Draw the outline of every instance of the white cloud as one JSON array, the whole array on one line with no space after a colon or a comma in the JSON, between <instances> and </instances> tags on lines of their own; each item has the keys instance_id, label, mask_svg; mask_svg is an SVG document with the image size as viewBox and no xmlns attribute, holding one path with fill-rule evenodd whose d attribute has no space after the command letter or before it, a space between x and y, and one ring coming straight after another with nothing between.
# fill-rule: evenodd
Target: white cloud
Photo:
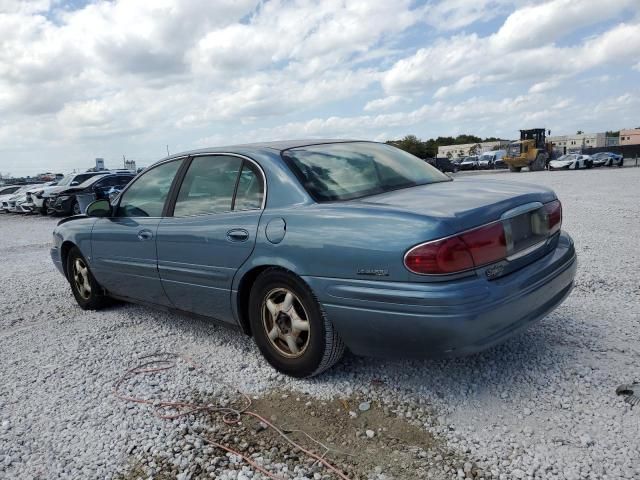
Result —
<instances>
[{"instance_id":1,"label":"white cloud","mask_svg":"<svg viewBox=\"0 0 640 480\"><path fill-rule=\"evenodd\" d=\"M364 111L370 111L387 110L399 104L407 101L407 99L401 96L394 95L382 98L372 100L366 103L364 107Z\"/></svg>"},{"instance_id":2,"label":"white cloud","mask_svg":"<svg viewBox=\"0 0 640 480\"><path fill-rule=\"evenodd\" d=\"M411 133L427 136L456 133L457 129L488 136L510 133L516 124L554 122L574 128L566 118L595 122L593 108L600 108L600 118L627 118L630 107L618 98L637 92L627 86L640 70L640 5L634 0L611 0L606 9L594 0L551 0L537 5L526 0L433 0L422 6L411 0L327 0L319 3L311 0L157 0L149 3L135 0L94 0L80 7L70 7L58 0L0 1L0 162L31 166L33 158L47 159L52 148L62 157L89 158L135 152L158 151L168 143L188 149L199 139L222 143L300 136L363 136L377 139ZM587 100L592 108L580 110L585 103L566 84L576 76L581 78L573 87L585 89L609 76L608 87ZM486 28L499 18L507 19L491 33Z\"/></svg>"},{"instance_id":3,"label":"white cloud","mask_svg":"<svg viewBox=\"0 0 640 480\"><path fill-rule=\"evenodd\" d=\"M429 47L420 49L412 56L399 60L382 76L382 83L387 93L392 94L421 91L428 88L436 88L436 96L441 97L450 92L466 91L475 86L520 80L544 79L551 75L575 75L590 69L609 64L627 65L640 57L640 23L622 23L575 46L557 46L553 44L544 44L531 48L505 50L505 46L500 42L494 42L495 36L479 37L475 34L460 35L438 41ZM455 78L459 78L452 84L448 83Z\"/></svg>"}]
</instances>

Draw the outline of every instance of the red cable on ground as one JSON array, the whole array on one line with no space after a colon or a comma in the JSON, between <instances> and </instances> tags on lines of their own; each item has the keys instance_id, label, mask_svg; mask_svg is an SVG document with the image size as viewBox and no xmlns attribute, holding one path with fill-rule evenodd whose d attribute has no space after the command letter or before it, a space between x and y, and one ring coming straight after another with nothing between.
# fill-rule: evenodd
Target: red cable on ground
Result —
<instances>
[{"instance_id":1,"label":"red cable on ground","mask_svg":"<svg viewBox=\"0 0 640 480\"><path fill-rule=\"evenodd\" d=\"M251 398L246 394L236 389L247 401L246 407L239 409L227 407L216 407L199 403L174 401L154 400L128 396L119 392L121 385L134 376L140 374L154 373L171 369L176 366L176 359L180 358L195 368L196 364L188 357L179 354L164 352L160 352L140 357L141 360L160 356L169 356L173 360L163 359L151 360L128 370L113 384L113 392L116 397L125 401L154 406L154 415L164 420L172 420L196 413L206 411L214 413L223 413L222 421L230 426L239 423L243 414L251 416L261 421L280 435L291 445L322 464L343 480L351 480L345 474L322 457L309 450L292 440L288 436L272 423L257 413L248 410L252 403ZM216 447L238 456L257 470L274 480L283 480L283 478L270 473L244 455L226 446L205 437L198 437ZM178 410L178 413L172 415L159 413L166 409ZM186 411L179 411L186 408Z\"/></svg>"}]
</instances>

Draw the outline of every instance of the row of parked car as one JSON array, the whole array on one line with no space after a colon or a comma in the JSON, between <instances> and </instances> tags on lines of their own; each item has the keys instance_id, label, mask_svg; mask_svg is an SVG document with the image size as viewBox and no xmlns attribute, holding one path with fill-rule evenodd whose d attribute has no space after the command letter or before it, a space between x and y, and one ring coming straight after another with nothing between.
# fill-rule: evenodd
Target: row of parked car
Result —
<instances>
[{"instance_id":1,"label":"row of parked car","mask_svg":"<svg viewBox=\"0 0 640 480\"><path fill-rule=\"evenodd\" d=\"M73 215L82 213L88 204L97 199L108 199L116 195L135 177L136 173L128 170L109 170L111 171L82 172L67 175L57 182L49 182L38 184L16 185L8 185L0 186L0 211L6 213L39 213L43 215Z\"/></svg>"},{"instance_id":2,"label":"row of parked car","mask_svg":"<svg viewBox=\"0 0 640 480\"><path fill-rule=\"evenodd\" d=\"M549 162L549 170L572 169L578 169L598 167L607 166L611 167L615 166L622 167L624 163L624 159L622 155L609 152L600 152L592 155L578 154L567 154Z\"/></svg>"},{"instance_id":3,"label":"row of parked car","mask_svg":"<svg viewBox=\"0 0 640 480\"><path fill-rule=\"evenodd\" d=\"M468 170L497 169L505 169L509 167L503 160L506 154L506 150L498 150L484 153L480 155L474 155L452 159L444 158L427 159L428 162L443 172L454 172ZM548 167L551 170L570 169L579 169L606 166L623 166L624 161L622 155L610 152L600 152L592 155L580 154L567 154L549 162Z\"/></svg>"}]
</instances>

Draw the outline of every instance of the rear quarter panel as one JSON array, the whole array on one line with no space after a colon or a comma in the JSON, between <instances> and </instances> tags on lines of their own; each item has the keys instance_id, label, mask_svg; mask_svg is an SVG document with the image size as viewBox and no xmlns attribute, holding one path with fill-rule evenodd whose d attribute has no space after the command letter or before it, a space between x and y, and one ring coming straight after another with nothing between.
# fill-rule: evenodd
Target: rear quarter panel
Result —
<instances>
[{"instance_id":1,"label":"rear quarter panel","mask_svg":"<svg viewBox=\"0 0 640 480\"><path fill-rule=\"evenodd\" d=\"M243 266L237 279L245 272L261 265L279 265L301 276L373 279L392 281L406 281L415 276L404 268L403 255L408 248L429 238L443 237L452 233L452 227L441 221L382 208L356 208L342 209L338 206L316 205L307 205L296 208L268 210L262 216L258 230L255 249L251 257ZM285 220L286 228L284 237L280 243L273 243L266 237L266 227L269 222Z\"/></svg>"}]
</instances>

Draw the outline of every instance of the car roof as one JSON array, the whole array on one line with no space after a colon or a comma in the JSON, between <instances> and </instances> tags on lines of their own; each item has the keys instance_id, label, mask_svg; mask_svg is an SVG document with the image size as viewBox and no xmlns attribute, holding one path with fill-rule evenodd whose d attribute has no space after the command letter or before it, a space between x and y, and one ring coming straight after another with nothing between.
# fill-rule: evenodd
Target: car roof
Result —
<instances>
[{"instance_id":1,"label":"car roof","mask_svg":"<svg viewBox=\"0 0 640 480\"><path fill-rule=\"evenodd\" d=\"M293 148L315 145L338 143L366 142L371 143L381 143L368 140L348 139L300 139L296 140L288 140L250 143L204 148L181 152L166 157L158 161L190 155L195 155L205 153L211 153L226 152L233 153L236 151L241 151L245 153L256 153L279 152Z\"/></svg>"}]
</instances>

